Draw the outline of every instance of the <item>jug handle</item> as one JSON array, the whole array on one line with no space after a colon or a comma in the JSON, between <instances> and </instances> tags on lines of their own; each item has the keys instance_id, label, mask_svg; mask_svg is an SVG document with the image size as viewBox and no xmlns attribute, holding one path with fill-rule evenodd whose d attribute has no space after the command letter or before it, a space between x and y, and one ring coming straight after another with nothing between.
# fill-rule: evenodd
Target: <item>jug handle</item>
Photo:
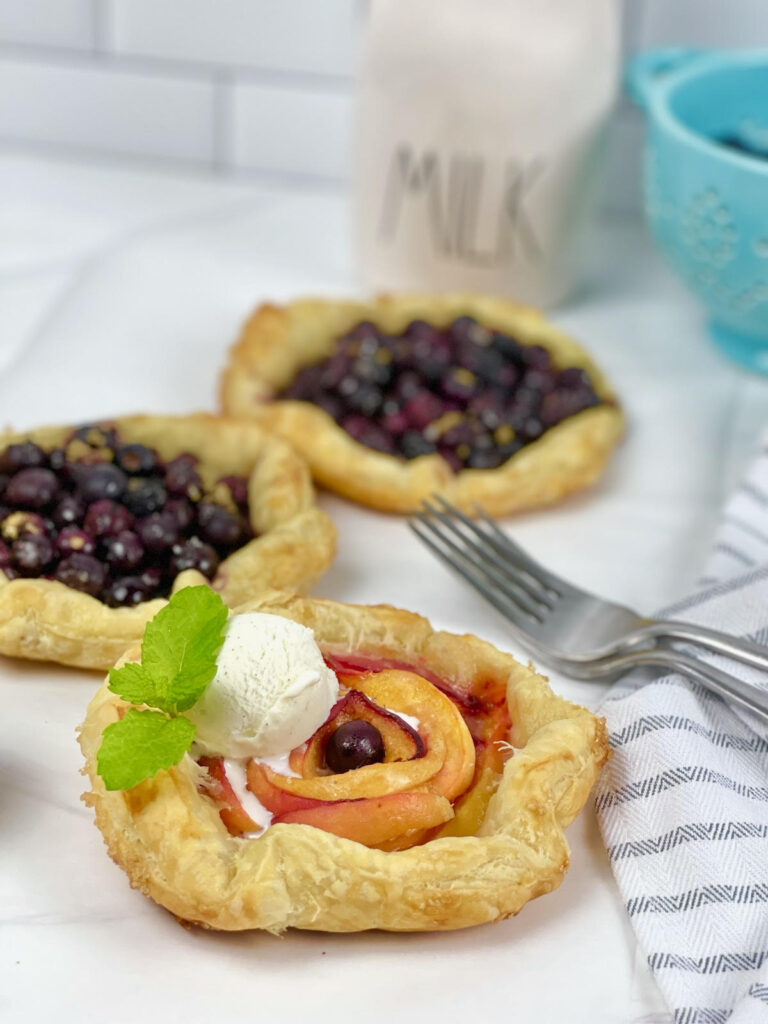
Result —
<instances>
[{"instance_id":1,"label":"jug handle","mask_svg":"<svg viewBox=\"0 0 768 1024\"><path fill-rule=\"evenodd\" d=\"M666 47L647 51L639 54L630 60L625 72L625 87L628 94L641 109L647 110L658 85L668 74L686 65L692 61L708 54L706 50L681 47Z\"/></svg>"}]
</instances>

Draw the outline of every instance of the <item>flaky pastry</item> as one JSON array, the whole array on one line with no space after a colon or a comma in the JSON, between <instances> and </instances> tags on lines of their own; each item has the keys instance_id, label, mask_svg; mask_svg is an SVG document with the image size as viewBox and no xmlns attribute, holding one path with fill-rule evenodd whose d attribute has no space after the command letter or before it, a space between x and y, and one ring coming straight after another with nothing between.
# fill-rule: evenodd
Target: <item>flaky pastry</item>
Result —
<instances>
[{"instance_id":1,"label":"flaky pastry","mask_svg":"<svg viewBox=\"0 0 768 1024\"><path fill-rule=\"evenodd\" d=\"M229 606L239 604L260 592L275 587L304 591L316 582L330 564L335 554L335 528L326 514L316 507L309 469L288 444L254 424L205 414L172 417L145 415L121 417L109 421L124 442L151 446L166 460L188 451L200 458L198 469L207 487L224 474L247 475L251 524L257 536L221 562L212 584ZM0 654L103 670L111 666L130 645L141 638L146 624L167 601L159 597L131 607L113 608L58 581L39 578L10 580L0 571ZM62 443L71 434L72 426L48 426L25 432L0 434L0 449L28 439L48 450ZM198 571L190 569L178 574L173 588L207 582Z\"/></svg>"},{"instance_id":2,"label":"flaky pastry","mask_svg":"<svg viewBox=\"0 0 768 1024\"><path fill-rule=\"evenodd\" d=\"M581 809L609 752L603 720L555 695L542 676L478 638L433 631L426 618L387 606L362 607L272 592L237 610L279 614L309 625L327 658L351 655L410 663L461 689L483 689L491 679L504 682L512 725L508 740L514 748L476 836L444 836L396 853L373 849L305 824L276 824L256 839L234 837L223 824L216 803L199 789L205 773L188 754L177 766L127 791L106 791L95 767L103 730L118 718L126 705L104 685L92 700L79 736L92 788L83 798L91 806L112 858L128 873L131 884L184 920L219 930L264 929L277 934L289 927L337 932L377 929L405 931L454 929L503 919L517 913L528 900L557 888L569 862L569 849L563 831Z\"/></svg>"},{"instance_id":3,"label":"flaky pastry","mask_svg":"<svg viewBox=\"0 0 768 1024\"><path fill-rule=\"evenodd\" d=\"M549 323L537 310L494 297L466 294L426 295L408 294L381 297L370 303L329 300L300 300L282 307L264 304L253 313L231 351L221 382L221 404L227 414L257 419L289 440L305 457L317 482L353 500L385 511L408 512L436 492L471 514L478 503L491 515L503 515L554 502L596 481L623 430L623 418L607 380L583 349L572 339ZM473 316L482 326L513 335L521 344L546 347L556 367L579 367L588 371L600 403L560 422L495 468L453 470L439 454L426 454L407 460L377 451L356 441L319 406L307 401L273 400L276 393L289 384L301 368L328 357L337 339L363 320L392 335L402 332L411 321L420 320L441 328L461 316Z\"/></svg>"}]
</instances>

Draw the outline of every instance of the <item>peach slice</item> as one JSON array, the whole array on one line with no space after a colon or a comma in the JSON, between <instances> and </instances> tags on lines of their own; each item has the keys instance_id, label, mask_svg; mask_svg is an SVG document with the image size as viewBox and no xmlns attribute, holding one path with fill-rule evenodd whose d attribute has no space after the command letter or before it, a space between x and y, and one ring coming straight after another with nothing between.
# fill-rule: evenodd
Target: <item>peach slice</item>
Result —
<instances>
[{"instance_id":1,"label":"peach slice","mask_svg":"<svg viewBox=\"0 0 768 1024\"><path fill-rule=\"evenodd\" d=\"M316 807L286 813L272 820L274 824L302 824L309 825L368 846L376 846L403 836L413 830L433 828L452 818L453 810L449 801L443 797L432 793L417 792L413 793L397 793L369 799L344 801L322 804Z\"/></svg>"},{"instance_id":2,"label":"peach slice","mask_svg":"<svg viewBox=\"0 0 768 1024\"><path fill-rule=\"evenodd\" d=\"M275 815L279 815L311 809L321 804L323 801L288 792L273 783L272 778L277 777L265 764L252 760L247 765L247 787L264 807Z\"/></svg>"},{"instance_id":3,"label":"peach slice","mask_svg":"<svg viewBox=\"0 0 768 1024\"><path fill-rule=\"evenodd\" d=\"M475 747L470 733L458 707L429 681L413 672L401 670L386 670L374 674L352 677L340 676L340 682L359 690L375 702L393 710L414 716L419 720L419 732L426 735L428 753L427 757L440 747L441 755L441 768L430 777L426 785L427 790L453 800L470 787L475 771Z\"/></svg>"},{"instance_id":4,"label":"peach slice","mask_svg":"<svg viewBox=\"0 0 768 1024\"><path fill-rule=\"evenodd\" d=\"M305 778L293 778L276 773L265 765L259 765L271 785L293 795L320 801L354 800L387 795L421 787L441 770L445 757L444 745L438 736L434 745L423 757L403 762L376 763L340 774Z\"/></svg>"},{"instance_id":5,"label":"peach slice","mask_svg":"<svg viewBox=\"0 0 768 1024\"><path fill-rule=\"evenodd\" d=\"M320 727L310 739L301 762L300 774L307 779L328 774L325 758L326 743L339 726L349 721L362 720L374 726L382 736L385 750L384 763L411 760L423 756L425 749L422 739L411 726L386 709L378 706L358 690L350 690L333 707L325 724Z\"/></svg>"},{"instance_id":6,"label":"peach slice","mask_svg":"<svg viewBox=\"0 0 768 1024\"><path fill-rule=\"evenodd\" d=\"M207 769L208 773L214 784L211 788L212 794L220 805L219 812L222 821L232 835L239 835L245 832L260 831L262 827L249 817L235 793L227 777L223 759L204 757L199 759L199 764Z\"/></svg>"},{"instance_id":7,"label":"peach slice","mask_svg":"<svg viewBox=\"0 0 768 1024\"><path fill-rule=\"evenodd\" d=\"M476 835L485 817L490 799L497 788L501 777L501 772L496 770L493 758L484 758L484 750L477 750L478 767L473 784L456 803L454 817L441 828L433 838L448 836L463 836Z\"/></svg>"}]
</instances>

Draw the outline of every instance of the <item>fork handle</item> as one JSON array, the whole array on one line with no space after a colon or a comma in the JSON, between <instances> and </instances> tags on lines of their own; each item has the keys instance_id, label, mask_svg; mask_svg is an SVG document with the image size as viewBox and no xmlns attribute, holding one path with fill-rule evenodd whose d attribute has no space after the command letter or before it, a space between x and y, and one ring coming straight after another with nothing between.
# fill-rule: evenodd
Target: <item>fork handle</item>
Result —
<instances>
[{"instance_id":1,"label":"fork handle","mask_svg":"<svg viewBox=\"0 0 768 1024\"><path fill-rule=\"evenodd\" d=\"M648 625L632 632L621 644L626 648L642 647L649 641L668 641L692 643L705 648L711 652L723 655L768 673L768 649L751 641L731 636L722 632L684 622L669 620L651 620Z\"/></svg>"},{"instance_id":2,"label":"fork handle","mask_svg":"<svg viewBox=\"0 0 768 1024\"><path fill-rule=\"evenodd\" d=\"M578 664L562 661L559 666L563 672L572 674L575 678L594 678L608 674L614 675L621 671L644 665L670 668L697 682L728 701L736 702L768 722L768 691L730 675L685 653L667 648L654 648L649 650L634 651L604 659L588 667L585 663Z\"/></svg>"}]
</instances>

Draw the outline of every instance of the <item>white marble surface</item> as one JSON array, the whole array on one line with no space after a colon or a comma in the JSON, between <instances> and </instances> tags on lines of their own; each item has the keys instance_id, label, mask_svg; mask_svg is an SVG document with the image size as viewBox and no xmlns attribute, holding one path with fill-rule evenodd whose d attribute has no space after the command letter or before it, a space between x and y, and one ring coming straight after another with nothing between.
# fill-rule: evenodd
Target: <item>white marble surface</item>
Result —
<instances>
[{"instance_id":1,"label":"white marble surface","mask_svg":"<svg viewBox=\"0 0 768 1024\"><path fill-rule=\"evenodd\" d=\"M666 1019L621 907L593 816L589 810L570 829L573 864L561 888L504 924L454 934L333 936L293 933L280 940L264 935L220 935L187 930L135 892L108 858L80 796L83 786L74 731L99 678L82 672L4 661L0 674L0 1020L12 1022L183 1022L236 1018L332 1024L347 1018L378 1024L424 1020L559 1020L587 1024ZM343 197L122 170L106 165L46 161L8 150L0 155L0 418L19 426L141 409L178 410L213 407L217 370L244 314L260 298L286 298L305 292L345 294L356 288ZM637 223L603 225L596 237L591 285L555 319L586 342L614 380L629 413L629 434L605 479L592 493L510 523L518 539L554 568L597 591L648 611L683 594L696 578L721 501L768 416L768 385L725 363L706 340L699 311L661 264ZM421 551L402 521L358 509L325 494L321 500L340 527L339 557L317 593L351 601L387 601L423 611L440 627L474 632L510 649L503 622ZM594 706L603 687L558 679L555 684L568 696Z\"/></svg>"}]
</instances>

